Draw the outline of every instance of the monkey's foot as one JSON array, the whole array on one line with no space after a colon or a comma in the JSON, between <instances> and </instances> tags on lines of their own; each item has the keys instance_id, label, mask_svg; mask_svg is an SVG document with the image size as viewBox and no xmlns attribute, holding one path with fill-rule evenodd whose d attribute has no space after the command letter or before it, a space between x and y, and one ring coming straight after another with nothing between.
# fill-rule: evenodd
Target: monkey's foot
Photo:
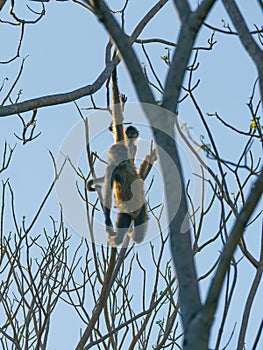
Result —
<instances>
[{"instance_id":1,"label":"monkey's foot","mask_svg":"<svg viewBox=\"0 0 263 350\"><path fill-rule=\"evenodd\" d=\"M129 230L128 234L130 238L134 241L135 244L139 244L143 242L145 235L144 233L144 235L136 233L138 234L136 234L135 235L134 230Z\"/></svg>"},{"instance_id":2,"label":"monkey's foot","mask_svg":"<svg viewBox=\"0 0 263 350\"><path fill-rule=\"evenodd\" d=\"M110 219L105 221L106 231L107 232L109 236L116 236L116 234L113 227L111 220Z\"/></svg>"},{"instance_id":3,"label":"monkey's foot","mask_svg":"<svg viewBox=\"0 0 263 350\"><path fill-rule=\"evenodd\" d=\"M115 236L110 236L109 234L108 239L108 244L113 247L116 247L123 243L123 241L124 235L120 234L116 234Z\"/></svg>"},{"instance_id":4,"label":"monkey's foot","mask_svg":"<svg viewBox=\"0 0 263 350\"><path fill-rule=\"evenodd\" d=\"M158 157L157 154L157 150L158 149L154 148L151 153L150 156L150 163L153 164L156 160L157 162Z\"/></svg>"},{"instance_id":5,"label":"monkey's foot","mask_svg":"<svg viewBox=\"0 0 263 350\"><path fill-rule=\"evenodd\" d=\"M116 233L113 228L109 227L107 227L106 232L107 232L109 237L115 237L116 235Z\"/></svg>"},{"instance_id":6,"label":"monkey's foot","mask_svg":"<svg viewBox=\"0 0 263 350\"><path fill-rule=\"evenodd\" d=\"M112 247L116 247L121 243L117 243L116 240L116 236L109 236L108 239L108 245Z\"/></svg>"},{"instance_id":7,"label":"monkey's foot","mask_svg":"<svg viewBox=\"0 0 263 350\"><path fill-rule=\"evenodd\" d=\"M129 237L133 239L134 233L133 227L132 229L131 227L127 233Z\"/></svg>"}]
</instances>

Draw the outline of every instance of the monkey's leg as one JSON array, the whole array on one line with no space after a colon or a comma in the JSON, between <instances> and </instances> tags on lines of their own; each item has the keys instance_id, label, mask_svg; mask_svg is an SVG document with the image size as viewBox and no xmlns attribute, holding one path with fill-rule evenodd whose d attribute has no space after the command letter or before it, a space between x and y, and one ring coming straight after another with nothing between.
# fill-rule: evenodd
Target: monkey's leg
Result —
<instances>
[{"instance_id":1,"label":"monkey's leg","mask_svg":"<svg viewBox=\"0 0 263 350\"><path fill-rule=\"evenodd\" d=\"M134 220L134 231L132 236L131 236L135 243L141 243L144 239L146 234L148 221L148 217L145 206L142 206L142 207L138 215Z\"/></svg>"},{"instance_id":2,"label":"monkey's leg","mask_svg":"<svg viewBox=\"0 0 263 350\"><path fill-rule=\"evenodd\" d=\"M110 209L106 207L104 207L105 223L106 228L106 232L111 236L115 236L115 232L114 231L112 222L110 216Z\"/></svg>"},{"instance_id":3,"label":"monkey's leg","mask_svg":"<svg viewBox=\"0 0 263 350\"><path fill-rule=\"evenodd\" d=\"M119 213L117 217L116 224L116 235L115 237L111 237L109 241L109 244L113 246L117 246L121 244L125 235L129 229L132 219L130 215L126 213Z\"/></svg>"}]
</instances>

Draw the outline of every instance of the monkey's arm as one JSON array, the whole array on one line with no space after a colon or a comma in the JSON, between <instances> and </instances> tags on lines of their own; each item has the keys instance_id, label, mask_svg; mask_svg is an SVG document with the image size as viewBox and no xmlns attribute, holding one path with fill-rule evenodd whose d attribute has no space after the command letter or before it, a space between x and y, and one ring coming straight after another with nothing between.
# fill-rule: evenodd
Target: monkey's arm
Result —
<instances>
[{"instance_id":1,"label":"monkey's arm","mask_svg":"<svg viewBox=\"0 0 263 350\"><path fill-rule=\"evenodd\" d=\"M128 139L127 145L129 154L129 158L132 166L134 166L136 154L137 152L137 146L135 145L133 140Z\"/></svg>"},{"instance_id":2,"label":"monkey's arm","mask_svg":"<svg viewBox=\"0 0 263 350\"><path fill-rule=\"evenodd\" d=\"M106 173L104 179L105 184L104 185L104 210L105 220L106 232L110 234L111 236L115 235L110 215L111 213L112 202L112 198L113 174L113 170L114 170L111 166L107 166Z\"/></svg>"},{"instance_id":3,"label":"monkey's arm","mask_svg":"<svg viewBox=\"0 0 263 350\"><path fill-rule=\"evenodd\" d=\"M156 149L153 149L150 155L145 156L145 157L140 166L138 170L138 174L139 174L142 180L145 180L149 174L152 168L153 164L158 158ZM87 190L92 192L96 192L96 188L92 187L105 182L106 175L103 177L89 180L87 184ZM134 144L134 150L133 148L134 154L133 152L132 156L136 156L135 155L137 148ZM134 165L134 157L132 157L132 161L133 161L132 165Z\"/></svg>"},{"instance_id":4,"label":"monkey's arm","mask_svg":"<svg viewBox=\"0 0 263 350\"><path fill-rule=\"evenodd\" d=\"M91 186L95 186L99 184L99 183L103 183L105 179L105 177L102 177L98 178L89 180L86 187L87 187L87 190L93 192L97 190L93 187Z\"/></svg>"},{"instance_id":5,"label":"monkey's arm","mask_svg":"<svg viewBox=\"0 0 263 350\"><path fill-rule=\"evenodd\" d=\"M120 102L119 94L119 90L117 80L117 69L115 68L112 73L112 104L113 102L112 111L112 121L113 119L112 126L113 134L115 139L115 143L118 142L123 141L125 137L124 136L123 121L122 108Z\"/></svg>"},{"instance_id":6,"label":"monkey's arm","mask_svg":"<svg viewBox=\"0 0 263 350\"><path fill-rule=\"evenodd\" d=\"M151 152L151 154L146 156L140 165L139 170L138 168L138 173L143 181L144 180L145 180L149 174L152 168L154 162L158 159L157 156L157 150L155 149L154 148Z\"/></svg>"}]
</instances>

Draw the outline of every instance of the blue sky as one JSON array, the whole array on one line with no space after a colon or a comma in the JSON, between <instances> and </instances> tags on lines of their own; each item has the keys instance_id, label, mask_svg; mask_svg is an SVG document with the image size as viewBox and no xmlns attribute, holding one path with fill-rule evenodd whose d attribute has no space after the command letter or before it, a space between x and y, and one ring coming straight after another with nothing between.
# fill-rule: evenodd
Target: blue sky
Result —
<instances>
[{"instance_id":1,"label":"blue sky","mask_svg":"<svg viewBox=\"0 0 263 350\"><path fill-rule=\"evenodd\" d=\"M51 0L46 6L46 16L36 25L27 26L21 52L21 57L10 64L0 66L1 82L7 75L9 79L3 91L7 92L19 69L22 57L28 56L22 76L13 93L13 99L22 88L21 100L32 98L54 93L70 91L93 82L104 68L104 50L108 39L102 26L93 15L71 2L57 2ZM9 177L16 195L16 208L19 219L24 215L28 218L32 217L52 180L53 174L52 163L47 150L51 150L56 155L68 133L80 119L74 104L69 104L39 109L37 117L37 131L41 131L41 136L31 143L24 146L16 139L13 133L21 134L21 124L17 116L12 116L1 119L0 137L0 145L2 148L5 139L11 146L18 142L10 168L3 176L3 180ZM250 59L243 49L237 37L216 33L215 38L217 42L212 51L201 51L198 57L199 67L194 76L196 80L200 78L201 82L196 94L204 113L212 113L217 112L230 123L247 131L250 124L250 115L246 105L256 78L256 71ZM56 326L51 330L49 349L72 349L76 343L78 332L75 316L71 313L67 321L65 316L66 310L60 304L53 322ZM141 38L151 38L156 36L169 40L175 41L180 26L171 1L142 33ZM234 135L214 119L210 118L208 122L223 158L236 159L245 140ZM19 32L17 27L0 25L0 35L3 43L0 60L7 60L15 53ZM240 285L229 323L231 329L242 311L240 301L248 292L248 282L253 276L253 271L249 265L244 262L243 277L238 281ZM126 29L129 34L153 2L132 0L127 9ZM205 132L189 100L179 106L179 117L190 126L197 139ZM148 44L146 48L162 81L164 81L168 68L160 58L167 53L164 46L157 44ZM262 22L262 14L254 1L241 0L239 4L252 30L254 23L260 26ZM120 90L127 95L129 103L137 102L137 97L124 65L118 66ZM58 215L56 195L53 193L44 210L37 225L37 231L47 224L47 215ZM230 22L221 4L217 2L206 22L221 28L222 21ZM214 253L212 249L198 260L198 271L203 274L214 260ZM36 10L40 10L42 5L28 1L20 1L16 11L22 16L33 17L25 8L26 3ZM207 46L207 40L212 33L205 28L198 36L198 45ZM211 234L210 227L219 220L216 211L207 221L204 236ZM94 97L98 106L105 106L105 90L103 87ZM111 136L105 136L105 145L100 140L94 143L94 148L100 147L106 151L111 141ZM247 242L252 251L258 251L258 233L256 229L255 237ZM152 136L145 126L141 131L141 143ZM135 44L139 60L147 65L146 59L142 54L139 44ZM78 103L81 107L91 107L89 97L81 99ZM191 177L191 169L185 160L185 177ZM106 128L109 123L109 116L105 115L100 123ZM261 318L253 312L253 322L257 325ZM248 341L256 336L251 326L249 332ZM116 1L114 7L119 10L122 6L123 1ZM261 155L261 149L253 148L256 157ZM144 246L135 249L143 254ZM261 297L257 296L255 306L260 302ZM236 185L230 182L235 192ZM156 92L156 99L160 99L160 95ZM77 242L80 236L74 234ZM3 11L8 13L8 5ZM203 296L207 285L205 281ZM93 113L86 111L85 116ZM126 116L131 119L131 112ZM218 253L219 247L213 248ZM193 8L196 1L192 1ZM59 324L62 317L63 323Z\"/></svg>"}]
</instances>

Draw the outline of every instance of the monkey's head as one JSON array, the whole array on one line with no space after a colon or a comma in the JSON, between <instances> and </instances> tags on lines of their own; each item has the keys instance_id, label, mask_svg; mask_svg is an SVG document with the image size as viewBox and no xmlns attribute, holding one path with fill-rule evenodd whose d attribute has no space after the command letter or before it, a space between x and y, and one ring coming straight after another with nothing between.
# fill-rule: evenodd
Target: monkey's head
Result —
<instances>
[{"instance_id":1,"label":"monkey's head","mask_svg":"<svg viewBox=\"0 0 263 350\"><path fill-rule=\"evenodd\" d=\"M133 126L129 126L125 131L126 135L128 139L137 139L139 136L139 131Z\"/></svg>"},{"instance_id":2,"label":"monkey's head","mask_svg":"<svg viewBox=\"0 0 263 350\"><path fill-rule=\"evenodd\" d=\"M108 152L109 159L118 164L128 159L128 150L126 146L122 144L115 144L111 146Z\"/></svg>"}]
</instances>

